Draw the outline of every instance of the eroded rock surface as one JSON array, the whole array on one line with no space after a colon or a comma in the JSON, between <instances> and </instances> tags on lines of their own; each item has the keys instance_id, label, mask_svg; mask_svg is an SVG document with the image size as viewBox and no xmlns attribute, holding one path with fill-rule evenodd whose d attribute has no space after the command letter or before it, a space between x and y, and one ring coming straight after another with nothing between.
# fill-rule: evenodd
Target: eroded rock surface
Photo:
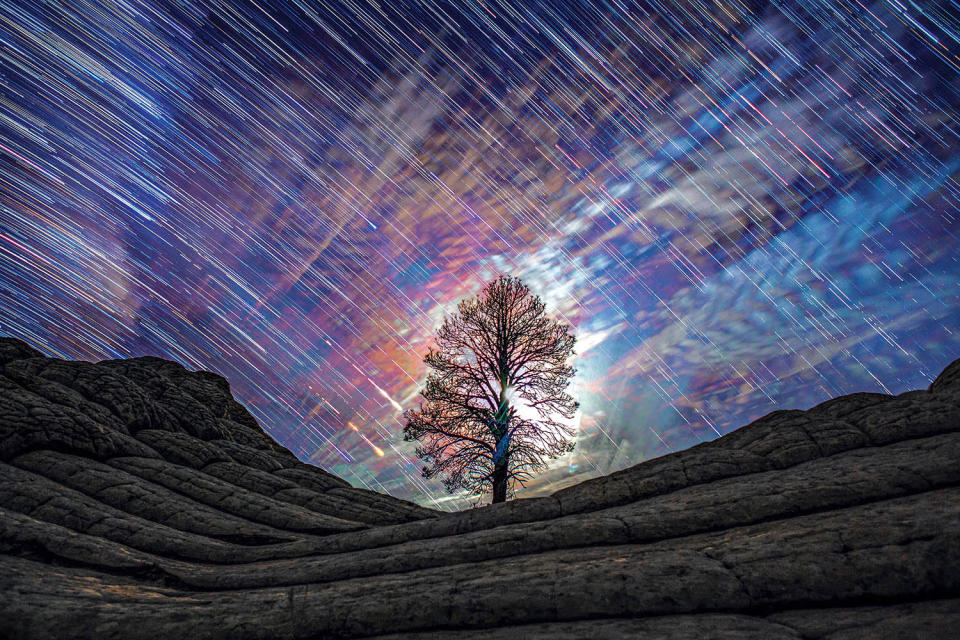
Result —
<instances>
[{"instance_id":1,"label":"eroded rock surface","mask_svg":"<svg viewBox=\"0 0 960 640\"><path fill-rule=\"evenodd\" d=\"M715 441L560 491L556 494L446 515L360 489L297 458L270 439L231 394L224 378L154 358L88 363L49 359L18 340L0 339L0 638L471 638L768 638L772 639L953 638L960 622L960 360L948 367L928 389L892 396L865 393L841 397L805 411L778 411Z\"/></svg>"}]
</instances>

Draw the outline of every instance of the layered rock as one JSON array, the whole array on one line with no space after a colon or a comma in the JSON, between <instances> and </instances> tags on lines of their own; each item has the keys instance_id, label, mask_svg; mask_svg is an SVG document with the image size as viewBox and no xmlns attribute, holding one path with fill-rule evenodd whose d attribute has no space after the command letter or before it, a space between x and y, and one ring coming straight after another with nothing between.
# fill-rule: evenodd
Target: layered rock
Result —
<instances>
[{"instance_id":1,"label":"layered rock","mask_svg":"<svg viewBox=\"0 0 960 640\"><path fill-rule=\"evenodd\" d=\"M949 638L960 621L960 360L947 368L928 390L897 395L853 394L801 411L775 412L722 438L539 498L520 500L453 514L442 514L357 488L299 460L268 437L231 394L224 378L153 358L87 363L47 359L20 341L0 339L0 636L20 638L353 638L357 637L430 638Z\"/></svg>"}]
</instances>

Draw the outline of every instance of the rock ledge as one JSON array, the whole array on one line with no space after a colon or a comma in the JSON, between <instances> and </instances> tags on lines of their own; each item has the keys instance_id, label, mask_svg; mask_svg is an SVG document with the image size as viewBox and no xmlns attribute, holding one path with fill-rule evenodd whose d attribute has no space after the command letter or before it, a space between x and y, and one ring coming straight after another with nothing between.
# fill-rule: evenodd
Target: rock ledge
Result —
<instances>
[{"instance_id":1,"label":"rock ledge","mask_svg":"<svg viewBox=\"0 0 960 640\"><path fill-rule=\"evenodd\" d=\"M0 339L0 637L7 638L515 638L762 638L766 639L949 638L960 620L960 359L948 367L928 389L891 396L864 393L840 397L806 411L777 411L715 441L560 491L549 497L521 500L447 515L351 486L340 478L301 462L265 434L219 376L152 357L89 363L48 359L20 340Z\"/></svg>"}]
</instances>

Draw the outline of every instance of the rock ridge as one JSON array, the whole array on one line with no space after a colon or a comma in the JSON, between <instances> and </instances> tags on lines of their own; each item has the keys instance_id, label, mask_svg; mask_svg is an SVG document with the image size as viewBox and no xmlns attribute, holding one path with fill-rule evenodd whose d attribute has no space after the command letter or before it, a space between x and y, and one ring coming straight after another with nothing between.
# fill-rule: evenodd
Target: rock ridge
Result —
<instances>
[{"instance_id":1,"label":"rock ridge","mask_svg":"<svg viewBox=\"0 0 960 640\"><path fill-rule=\"evenodd\" d=\"M927 389L893 396L861 393L836 398L805 411L776 411L719 439L544 496L446 514L361 489L303 462L264 433L221 376L150 357L89 363L50 359L20 340L0 338L0 637L21 638L596 638L948 638L960 617L960 359L947 367Z\"/></svg>"}]
</instances>

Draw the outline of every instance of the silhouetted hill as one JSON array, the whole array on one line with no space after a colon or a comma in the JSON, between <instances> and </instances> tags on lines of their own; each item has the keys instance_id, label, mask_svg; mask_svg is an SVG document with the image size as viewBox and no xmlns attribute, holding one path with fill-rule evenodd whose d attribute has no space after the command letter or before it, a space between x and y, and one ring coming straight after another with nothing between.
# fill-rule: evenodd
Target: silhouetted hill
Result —
<instances>
[{"instance_id":1,"label":"silhouetted hill","mask_svg":"<svg viewBox=\"0 0 960 640\"><path fill-rule=\"evenodd\" d=\"M553 495L446 515L348 485L344 480L301 462L267 436L232 395L224 378L153 357L88 363L49 359L19 340L0 339L0 635L9 638L540 638L759 638L767 639L954 638L960 625L960 360L949 366L928 389L898 395L852 394L804 411L776 412L717 440L566 489Z\"/></svg>"}]
</instances>

